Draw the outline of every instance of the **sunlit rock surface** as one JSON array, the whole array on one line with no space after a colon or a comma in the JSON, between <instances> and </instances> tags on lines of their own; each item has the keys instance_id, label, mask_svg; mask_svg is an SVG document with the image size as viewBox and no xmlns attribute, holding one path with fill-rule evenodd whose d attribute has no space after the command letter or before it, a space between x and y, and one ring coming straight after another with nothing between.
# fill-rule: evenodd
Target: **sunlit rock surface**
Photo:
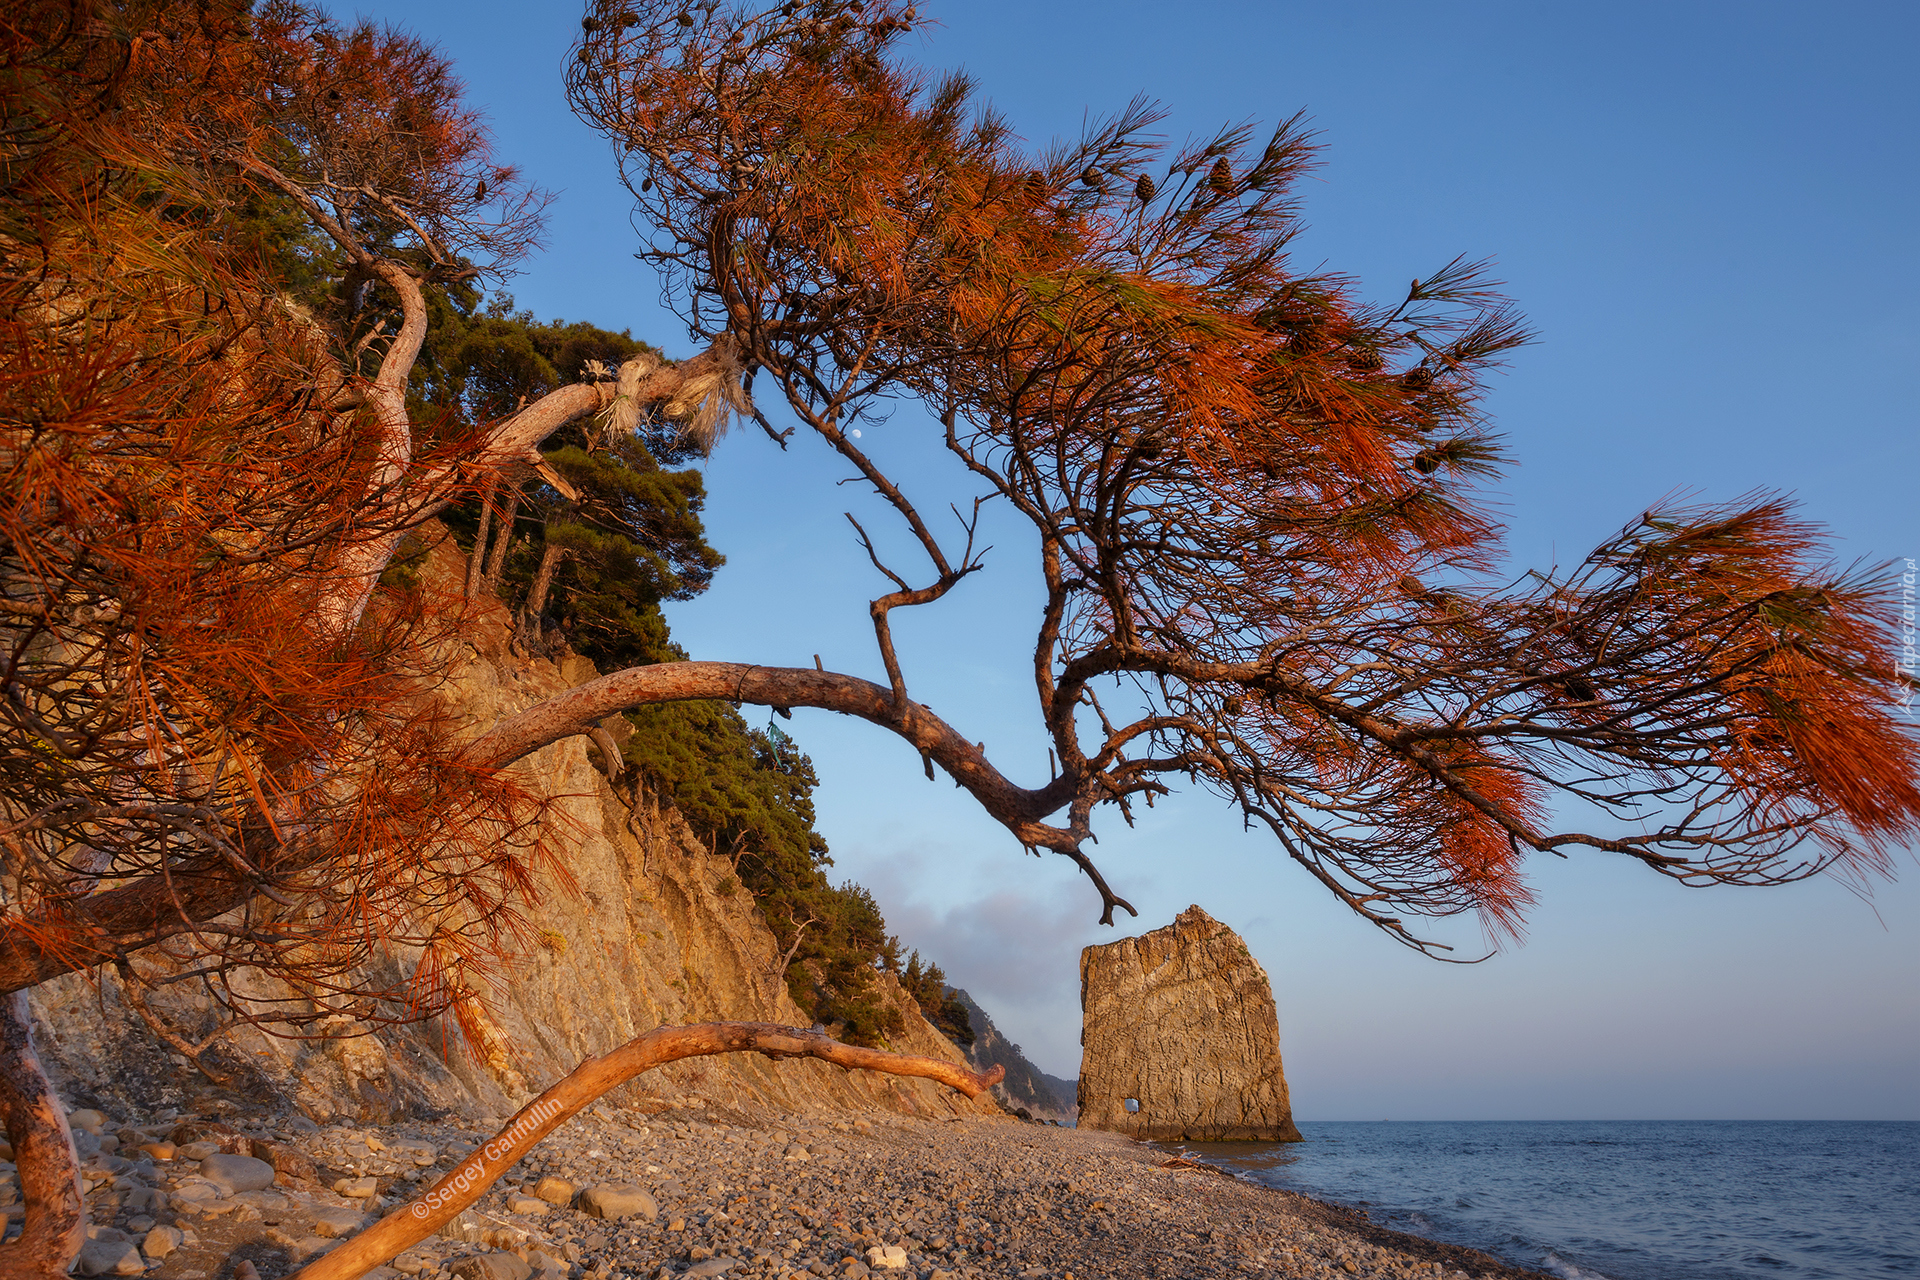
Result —
<instances>
[{"instance_id":1,"label":"sunlit rock surface","mask_svg":"<svg viewBox=\"0 0 1920 1280\"><path fill-rule=\"evenodd\" d=\"M1164 929L1082 951L1083 1060L1079 1082L1079 1126L1125 1133L1146 1140L1236 1141L1241 1140L1298 1141L1280 1055L1276 1009L1268 976L1234 932L1194 905Z\"/></svg>"}]
</instances>

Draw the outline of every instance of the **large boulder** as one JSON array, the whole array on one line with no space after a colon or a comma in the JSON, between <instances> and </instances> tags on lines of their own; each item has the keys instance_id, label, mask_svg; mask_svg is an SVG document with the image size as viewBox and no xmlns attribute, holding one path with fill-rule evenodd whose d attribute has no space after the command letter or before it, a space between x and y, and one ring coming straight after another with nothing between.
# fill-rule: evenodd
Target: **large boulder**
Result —
<instances>
[{"instance_id":1,"label":"large boulder","mask_svg":"<svg viewBox=\"0 0 1920 1280\"><path fill-rule=\"evenodd\" d=\"M1179 915L1171 926L1110 944L1085 948L1082 954L1083 1057L1079 1086L1079 1125L1159 1141L1302 1140L1293 1120L1280 1054L1276 1009L1268 976L1234 932L1195 905Z\"/></svg>"}]
</instances>

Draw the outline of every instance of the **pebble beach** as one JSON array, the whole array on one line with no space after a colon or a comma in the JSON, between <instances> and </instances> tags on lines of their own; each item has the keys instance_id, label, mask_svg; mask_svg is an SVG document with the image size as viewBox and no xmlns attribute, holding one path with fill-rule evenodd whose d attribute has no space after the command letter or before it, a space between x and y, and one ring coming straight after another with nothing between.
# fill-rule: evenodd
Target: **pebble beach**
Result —
<instances>
[{"instance_id":1,"label":"pebble beach","mask_svg":"<svg viewBox=\"0 0 1920 1280\"><path fill-rule=\"evenodd\" d=\"M1368 1222L1361 1212L1250 1184L1121 1136L1003 1119L630 1113L601 1107L577 1117L534 1150L447 1228L370 1274L378 1280L675 1280L716 1276L781 1280L988 1280L1147 1280L1187 1276L1431 1278L1435 1280L1536 1280L1537 1275L1476 1252L1394 1232ZM120 1117L74 1112L94 1224L79 1275L150 1275L159 1280L224 1280L248 1262L264 1280L278 1280L426 1190L496 1131L497 1126L451 1122L319 1128L299 1119ZM21 1213L11 1166L0 1167L0 1193L13 1231Z\"/></svg>"}]
</instances>

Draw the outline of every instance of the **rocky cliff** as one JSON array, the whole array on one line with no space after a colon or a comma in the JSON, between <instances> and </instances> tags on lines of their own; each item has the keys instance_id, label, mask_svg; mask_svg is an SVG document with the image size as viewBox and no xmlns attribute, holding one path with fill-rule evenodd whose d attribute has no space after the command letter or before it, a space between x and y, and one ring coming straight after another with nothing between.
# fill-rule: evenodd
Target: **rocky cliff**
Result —
<instances>
[{"instance_id":1,"label":"rocky cliff","mask_svg":"<svg viewBox=\"0 0 1920 1280\"><path fill-rule=\"evenodd\" d=\"M1279 1047L1277 1016L1268 975L1233 931L1195 905L1179 915L1171 926L1134 938L1082 950L1083 1059L1079 1083L1080 1125L1155 1140L1301 1140L1293 1122Z\"/></svg>"},{"instance_id":2,"label":"rocky cliff","mask_svg":"<svg viewBox=\"0 0 1920 1280\"><path fill-rule=\"evenodd\" d=\"M388 1122L410 1115L503 1116L581 1062L656 1026L729 1018L807 1025L778 972L779 948L724 857L712 857L671 809L628 809L596 767L584 738L546 748L521 766L528 788L555 799L549 811L575 890L544 876L527 917L528 944L487 998L483 1044L465 1044L450 1019L344 1039L297 1041L238 1030L209 1058L232 1078L217 1089L153 1036L128 1007L112 974L65 977L32 992L38 1044L69 1102L143 1111L191 1104L197 1095L221 1095L242 1108L292 1109L320 1122L336 1119ZM732 1055L672 1063L620 1088L607 1101L647 1111L706 1108L724 1112L878 1110L933 1116L998 1113L987 1097L970 1101L929 1082L838 1070L823 1063ZM552 662L513 655L505 609L489 604L463 630L451 677L438 691L472 726L483 726L596 674L583 658ZM964 1062L889 974L877 974L885 999L901 1011L907 1027L890 1048ZM464 558L443 544L427 560L425 578L445 588L460 581ZM207 1006L182 997L155 1002L189 1025ZM385 957L397 971L414 957Z\"/></svg>"},{"instance_id":3,"label":"rocky cliff","mask_svg":"<svg viewBox=\"0 0 1920 1280\"><path fill-rule=\"evenodd\" d=\"M966 1009L976 1038L965 1054L974 1070L984 1072L997 1065L1005 1069L1004 1081L992 1087L992 1094L1010 1111L1025 1110L1035 1118L1070 1122L1077 1113L1071 1089L1061 1090L1056 1079L1039 1070L1025 1058L1020 1046L1011 1042L997 1028L988 1014L963 990L948 989Z\"/></svg>"}]
</instances>

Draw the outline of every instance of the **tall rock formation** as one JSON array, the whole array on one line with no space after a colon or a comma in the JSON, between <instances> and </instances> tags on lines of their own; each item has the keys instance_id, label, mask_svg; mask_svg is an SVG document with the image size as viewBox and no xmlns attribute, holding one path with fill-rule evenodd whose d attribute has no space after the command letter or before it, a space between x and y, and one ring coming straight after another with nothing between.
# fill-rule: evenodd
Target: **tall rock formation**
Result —
<instances>
[{"instance_id":1,"label":"tall rock formation","mask_svg":"<svg viewBox=\"0 0 1920 1280\"><path fill-rule=\"evenodd\" d=\"M519 766L528 789L554 798L548 816L576 888L571 892L541 872L537 901L526 911L525 950L484 996L484 1043L466 1044L450 1019L342 1039L299 1041L239 1029L209 1059L231 1077L217 1089L150 1033L129 1008L111 971L62 977L32 989L37 1044L68 1102L145 1111L206 1100L303 1113L315 1121L386 1122L410 1115L504 1116L582 1062L657 1026L715 1020L748 1020L807 1026L778 971L781 952L750 894L740 890L728 858L712 856L671 807L629 803L602 775L584 739L574 738L544 749ZM707 1107L730 1111L887 1110L936 1116L999 1113L988 1097L970 1100L928 1081L840 1070L822 1062L733 1054L669 1063L621 1087L606 1101L647 1111ZM511 619L498 604L487 603L456 642L461 654L438 693L472 725L486 725L598 674L582 657L553 662L516 656L507 645ZM964 1062L889 973L877 973L882 999L901 1012L906 1027L890 1048ZM430 555L421 579L428 589L459 594L465 559L444 543ZM205 997L185 993L154 998L177 1021L212 1016ZM381 957L389 978L418 958L396 953Z\"/></svg>"},{"instance_id":2,"label":"tall rock formation","mask_svg":"<svg viewBox=\"0 0 1920 1280\"><path fill-rule=\"evenodd\" d=\"M1195 905L1180 914L1171 926L1110 944L1086 947L1082 954L1083 1059L1079 1083L1080 1125L1158 1141L1302 1140L1293 1122L1280 1054L1276 1010L1268 975L1236 934Z\"/></svg>"}]
</instances>

